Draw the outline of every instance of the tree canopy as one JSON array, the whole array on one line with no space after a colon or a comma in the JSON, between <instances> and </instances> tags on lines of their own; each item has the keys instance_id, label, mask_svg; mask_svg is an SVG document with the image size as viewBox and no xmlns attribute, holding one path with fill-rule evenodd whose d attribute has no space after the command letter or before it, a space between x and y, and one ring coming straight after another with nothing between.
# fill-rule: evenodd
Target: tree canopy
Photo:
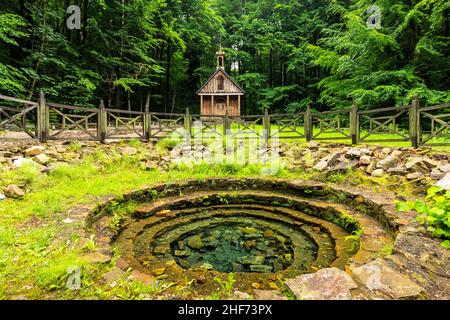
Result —
<instances>
[{"instance_id":1,"label":"tree canopy","mask_svg":"<svg viewBox=\"0 0 450 320\"><path fill-rule=\"evenodd\" d=\"M227 54L226 69L245 88L244 113L259 113L263 110L292 112L304 110L307 105L319 110L346 108L354 101L362 108L368 108L406 104L415 94L427 105L450 101L450 21L450 1L442 0L284 0L18 0L3 0L0 11L0 93L35 99L40 90L52 101L95 107L102 98L108 107L141 110L148 100L152 111L179 112L188 107L198 112L199 102L195 92L215 69L215 53L221 44ZM66 23L71 14L66 11L71 4L81 8L81 29L70 30ZM371 13L367 9L374 4L381 9L381 28L368 28Z\"/></svg>"}]
</instances>

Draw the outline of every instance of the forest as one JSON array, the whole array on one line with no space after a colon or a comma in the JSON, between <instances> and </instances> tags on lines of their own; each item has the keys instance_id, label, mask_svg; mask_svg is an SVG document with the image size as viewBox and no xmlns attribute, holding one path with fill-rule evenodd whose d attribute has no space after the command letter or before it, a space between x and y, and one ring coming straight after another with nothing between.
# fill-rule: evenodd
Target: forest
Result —
<instances>
[{"instance_id":1,"label":"forest","mask_svg":"<svg viewBox=\"0 0 450 320\"><path fill-rule=\"evenodd\" d=\"M215 69L215 53L221 46L226 53L226 69L246 91L242 110L247 114L258 114L267 109L271 112L302 112L307 106L320 111L347 108L355 101L361 109L406 105L416 94L425 106L450 101L450 20L450 1L442 0L163 0L3 0L0 7L0 93L28 99L36 99L42 90L49 101L96 108L102 98L107 107L130 110L141 110L149 102L151 111L168 112L199 111L199 99L195 93ZM75 4L80 10L80 28L68 28L72 13L68 8ZM377 28L370 27L374 12L367 9L374 5L381 9Z\"/></svg>"}]
</instances>

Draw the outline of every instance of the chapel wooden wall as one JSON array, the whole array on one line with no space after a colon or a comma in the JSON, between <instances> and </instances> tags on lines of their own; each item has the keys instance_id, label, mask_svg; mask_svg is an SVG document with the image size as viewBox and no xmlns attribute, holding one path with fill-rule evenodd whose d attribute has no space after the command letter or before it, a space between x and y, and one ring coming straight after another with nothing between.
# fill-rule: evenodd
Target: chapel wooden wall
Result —
<instances>
[{"instance_id":1,"label":"chapel wooden wall","mask_svg":"<svg viewBox=\"0 0 450 320\"><path fill-rule=\"evenodd\" d=\"M201 111L201 115L225 115L225 109L221 110L217 109L217 104L220 99L226 104L227 98L226 96L214 96L214 107L212 104L212 96L203 96L203 108ZM238 96L229 96L229 100L228 113L229 116L240 116L240 109L239 100L240 100Z\"/></svg>"}]
</instances>

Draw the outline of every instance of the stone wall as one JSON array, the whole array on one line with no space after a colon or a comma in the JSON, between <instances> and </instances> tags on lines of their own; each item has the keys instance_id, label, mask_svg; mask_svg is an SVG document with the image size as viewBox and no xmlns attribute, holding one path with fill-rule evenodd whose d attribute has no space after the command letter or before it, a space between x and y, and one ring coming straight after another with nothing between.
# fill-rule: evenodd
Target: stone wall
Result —
<instances>
[{"instance_id":1,"label":"stone wall","mask_svg":"<svg viewBox=\"0 0 450 320\"><path fill-rule=\"evenodd\" d=\"M285 143L281 145L281 155L288 169L293 170L301 168L308 171L327 172L345 172L350 169L362 169L367 175L375 178L385 176L401 176L408 180L426 184L437 183L445 188L450 188L450 152L436 152L429 149L392 148L377 146L364 146L352 147L341 144L320 144L316 142L311 142L306 144ZM137 156L141 161L141 167L148 169L168 170L171 160L168 154L159 154L153 144L147 144L142 147L131 147L121 142L106 144L91 142L78 142L75 149L69 142L49 142L45 144L27 143L0 143L0 169L5 170L12 170L28 163L37 167L44 173L49 172L59 166L78 162L84 157L98 150L108 153L113 151L125 156ZM4 186L0 191L0 200L6 196L17 197L24 196L20 186Z\"/></svg>"}]
</instances>

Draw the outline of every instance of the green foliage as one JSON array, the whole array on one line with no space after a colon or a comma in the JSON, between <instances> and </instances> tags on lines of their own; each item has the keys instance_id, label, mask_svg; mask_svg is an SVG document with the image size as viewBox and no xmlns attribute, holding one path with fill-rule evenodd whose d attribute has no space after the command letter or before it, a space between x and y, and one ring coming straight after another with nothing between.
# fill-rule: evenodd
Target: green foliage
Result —
<instances>
[{"instance_id":1,"label":"green foliage","mask_svg":"<svg viewBox=\"0 0 450 320\"><path fill-rule=\"evenodd\" d=\"M223 296L224 297L230 297L233 295L234 291L234 286L236 282L235 278L234 280L234 275L233 273L229 273L226 280L222 280L222 279L218 277L214 278L214 279L219 285L221 289L221 293Z\"/></svg>"},{"instance_id":2,"label":"green foliage","mask_svg":"<svg viewBox=\"0 0 450 320\"><path fill-rule=\"evenodd\" d=\"M447 191L439 187L431 187L427 192L427 196L425 201L418 200L414 202L401 202L397 203L397 210L404 211L415 210L418 214L417 220L428 227L426 228L434 234L432 235L444 241L440 244L444 247L450 249L450 191Z\"/></svg>"},{"instance_id":3,"label":"green foliage","mask_svg":"<svg viewBox=\"0 0 450 320\"><path fill-rule=\"evenodd\" d=\"M348 107L354 101L364 108L393 105L406 105L413 95L419 95L427 105L447 101L449 93L449 80L439 69L448 71L450 67L448 59L442 60L442 56L448 56L449 48L448 34L441 19L444 15L443 10L449 6L442 1L419 1L412 5L402 1L391 1L378 3L382 11L381 29L367 29L364 12L373 2L361 0L349 6L336 3L330 6L331 11L340 14L342 21L324 30L325 37L319 40L317 45L311 45L307 48L316 56L315 63L330 73L318 83L321 90L319 101L325 105L340 108Z\"/></svg>"},{"instance_id":4,"label":"green foliage","mask_svg":"<svg viewBox=\"0 0 450 320\"><path fill-rule=\"evenodd\" d=\"M404 0L377 1L382 11L381 29L367 28L367 8L375 3L370 0L336 1L320 0L189 0L185 1L151 0L122 1L112 0L82 0L79 4L82 8L81 30L67 30L64 23L67 16L63 3L57 1L39 2L11 0L3 4L0 19L0 91L12 95L36 98L41 89L51 101L96 107L101 97L110 108L141 110L149 97L152 111L183 112L187 106L194 113L198 113L199 105L195 92L209 78L215 67L214 54L221 44L227 55L226 69L247 90L242 109L244 113L259 113L265 109L275 112L303 112L308 105L317 110L349 107L354 100L363 108L398 105L406 105L417 94L426 105L435 105L450 99L448 74L450 70L449 53L448 0L420 0L412 3Z\"/></svg>"},{"instance_id":5,"label":"green foliage","mask_svg":"<svg viewBox=\"0 0 450 320\"><path fill-rule=\"evenodd\" d=\"M352 234L344 238L345 241L349 241L351 242L351 246L349 250L350 252L354 252L355 250L359 248L360 244L360 239L363 232L362 228L352 232Z\"/></svg>"}]
</instances>

